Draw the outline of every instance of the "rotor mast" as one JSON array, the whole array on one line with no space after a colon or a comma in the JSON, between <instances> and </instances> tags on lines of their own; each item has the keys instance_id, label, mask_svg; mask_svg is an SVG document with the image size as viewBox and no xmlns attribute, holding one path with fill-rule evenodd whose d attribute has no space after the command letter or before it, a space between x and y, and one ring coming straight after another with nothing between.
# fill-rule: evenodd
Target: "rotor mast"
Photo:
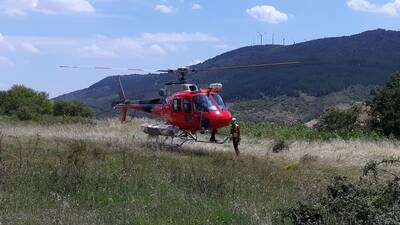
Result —
<instances>
[{"instance_id":1,"label":"rotor mast","mask_svg":"<svg viewBox=\"0 0 400 225\"><path fill-rule=\"evenodd\" d=\"M186 75L190 72L188 68L179 68L178 70L177 68L177 72L180 76L179 81L181 84L187 84Z\"/></svg>"}]
</instances>

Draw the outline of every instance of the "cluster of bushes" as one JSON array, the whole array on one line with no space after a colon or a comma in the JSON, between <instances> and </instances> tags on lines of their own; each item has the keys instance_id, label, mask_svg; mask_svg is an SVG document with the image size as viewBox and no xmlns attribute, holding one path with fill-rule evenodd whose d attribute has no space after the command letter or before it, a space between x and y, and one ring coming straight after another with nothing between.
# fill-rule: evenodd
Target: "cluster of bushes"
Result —
<instances>
[{"instance_id":1,"label":"cluster of bushes","mask_svg":"<svg viewBox=\"0 0 400 225\"><path fill-rule=\"evenodd\" d=\"M309 225L330 224L362 224L366 225L385 224L400 224L400 177L396 173L388 171L388 166L399 166L400 159L387 159L378 162L374 161L369 162L365 167L362 175L358 181L354 182L345 177L336 177L331 181L326 190L322 195L311 198L305 203L298 203L296 206L283 209L278 220L283 224Z\"/></svg>"},{"instance_id":2,"label":"cluster of bushes","mask_svg":"<svg viewBox=\"0 0 400 225\"><path fill-rule=\"evenodd\" d=\"M330 108L326 109L320 117L320 122L317 126L317 129L321 131L344 133L352 132L354 130L358 128L357 119L361 109L359 106L354 105L351 109L347 110L341 110L334 108Z\"/></svg>"},{"instance_id":3,"label":"cluster of bushes","mask_svg":"<svg viewBox=\"0 0 400 225\"><path fill-rule=\"evenodd\" d=\"M351 108L347 110L341 110L333 108L329 108L323 112L320 118L320 122L317 126L318 131L322 131L333 132L340 136L344 136L349 133L359 130L358 131L374 132L391 137L400 138L400 73L396 73L386 85L373 93L373 99L364 106L359 105L355 105ZM363 113L365 118L361 118Z\"/></svg>"},{"instance_id":4,"label":"cluster of bushes","mask_svg":"<svg viewBox=\"0 0 400 225\"><path fill-rule=\"evenodd\" d=\"M15 117L21 120L30 120L39 119L44 116L48 116L79 117L90 118L94 116L94 112L88 107L78 102L74 102L54 101L50 100L48 94L43 92L39 92L21 85L15 85L9 91L0 91L0 115Z\"/></svg>"},{"instance_id":5,"label":"cluster of bushes","mask_svg":"<svg viewBox=\"0 0 400 225\"><path fill-rule=\"evenodd\" d=\"M399 138L400 136L400 72L392 76L391 80L387 83L385 87L381 89L374 93L375 97L373 101L369 103L371 110L371 116L374 118L371 122L371 127L378 130L386 135L393 136Z\"/></svg>"}]
</instances>

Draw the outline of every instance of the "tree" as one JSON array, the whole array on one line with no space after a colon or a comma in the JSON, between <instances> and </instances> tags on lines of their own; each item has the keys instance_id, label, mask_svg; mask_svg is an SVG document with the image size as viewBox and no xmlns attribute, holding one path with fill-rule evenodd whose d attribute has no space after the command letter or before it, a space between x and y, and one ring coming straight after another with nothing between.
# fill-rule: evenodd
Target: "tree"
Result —
<instances>
[{"instance_id":1,"label":"tree","mask_svg":"<svg viewBox=\"0 0 400 225\"><path fill-rule=\"evenodd\" d=\"M51 114L53 109L52 102L48 98L48 94L44 92L39 92L21 85L14 85L11 89L5 92L0 92L0 114L5 115L12 116L16 116L22 120L27 120L35 118L39 116L47 114Z\"/></svg>"},{"instance_id":2,"label":"tree","mask_svg":"<svg viewBox=\"0 0 400 225\"><path fill-rule=\"evenodd\" d=\"M341 110L334 108L329 108L325 110L322 114L320 118L320 122L317 127L319 130L332 132L343 133L347 133L353 131L356 127L357 129L357 119L360 112L360 108L358 106L354 105L353 107L348 110Z\"/></svg>"},{"instance_id":3,"label":"tree","mask_svg":"<svg viewBox=\"0 0 400 225\"><path fill-rule=\"evenodd\" d=\"M391 79L385 86L374 93L374 99L368 104L371 108L371 115L374 119L373 120L372 126L382 132L386 135L393 135L400 138L400 72L398 72L393 75Z\"/></svg>"},{"instance_id":4,"label":"tree","mask_svg":"<svg viewBox=\"0 0 400 225\"><path fill-rule=\"evenodd\" d=\"M53 115L56 116L79 117L81 117L90 118L94 116L94 114L93 110L79 102L72 102L60 101L56 101L54 102Z\"/></svg>"}]
</instances>

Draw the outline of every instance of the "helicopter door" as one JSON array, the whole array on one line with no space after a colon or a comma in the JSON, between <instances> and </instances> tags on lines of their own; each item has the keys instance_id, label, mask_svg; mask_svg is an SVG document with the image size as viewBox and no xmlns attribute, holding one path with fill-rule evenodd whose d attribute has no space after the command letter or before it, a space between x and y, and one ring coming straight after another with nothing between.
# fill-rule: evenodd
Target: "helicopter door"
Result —
<instances>
[{"instance_id":1,"label":"helicopter door","mask_svg":"<svg viewBox=\"0 0 400 225\"><path fill-rule=\"evenodd\" d=\"M172 102L172 106L171 119L173 123L176 123L180 121L180 117L182 109L182 107L181 102L182 102L180 98L174 98Z\"/></svg>"},{"instance_id":2,"label":"helicopter door","mask_svg":"<svg viewBox=\"0 0 400 225\"><path fill-rule=\"evenodd\" d=\"M193 112L193 108L192 99L190 98L183 98L182 101L182 106L184 114L183 116L185 121L189 126L195 128L193 129L197 129L196 125L199 124L196 122L196 118L194 116Z\"/></svg>"},{"instance_id":3,"label":"helicopter door","mask_svg":"<svg viewBox=\"0 0 400 225\"><path fill-rule=\"evenodd\" d=\"M173 110L176 114L177 113L181 112L182 107L181 106L181 99L177 98L178 99L174 99L173 102Z\"/></svg>"},{"instance_id":4,"label":"helicopter door","mask_svg":"<svg viewBox=\"0 0 400 225\"><path fill-rule=\"evenodd\" d=\"M184 114L182 108L182 99L180 98L174 98L172 102L172 108L171 119L173 123L178 125L181 129L184 128L186 129L186 123L184 119Z\"/></svg>"}]
</instances>

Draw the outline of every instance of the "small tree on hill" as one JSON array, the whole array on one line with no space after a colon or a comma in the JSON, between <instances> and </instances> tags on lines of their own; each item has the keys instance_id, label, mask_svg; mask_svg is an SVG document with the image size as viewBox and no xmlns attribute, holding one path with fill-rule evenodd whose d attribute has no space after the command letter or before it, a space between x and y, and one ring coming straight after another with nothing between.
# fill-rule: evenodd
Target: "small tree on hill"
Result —
<instances>
[{"instance_id":1,"label":"small tree on hill","mask_svg":"<svg viewBox=\"0 0 400 225\"><path fill-rule=\"evenodd\" d=\"M81 117L90 118L94 116L94 113L92 109L86 106L79 102L72 102L60 101L56 101L54 102L54 106L53 115L56 116L79 117Z\"/></svg>"},{"instance_id":2,"label":"small tree on hill","mask_svg":"<svg viewBox=\"0 0 400 225\"><path fill-rule=\"evenodd\" d=\"M382 88L374 93L375 97L373 99L369 104L371 108L371 115L374 119L373 120L372 126L387 135L393 135L400 138L400 73L398 72L392 76L391 80Z\"/></svg>"}]
</instances>

